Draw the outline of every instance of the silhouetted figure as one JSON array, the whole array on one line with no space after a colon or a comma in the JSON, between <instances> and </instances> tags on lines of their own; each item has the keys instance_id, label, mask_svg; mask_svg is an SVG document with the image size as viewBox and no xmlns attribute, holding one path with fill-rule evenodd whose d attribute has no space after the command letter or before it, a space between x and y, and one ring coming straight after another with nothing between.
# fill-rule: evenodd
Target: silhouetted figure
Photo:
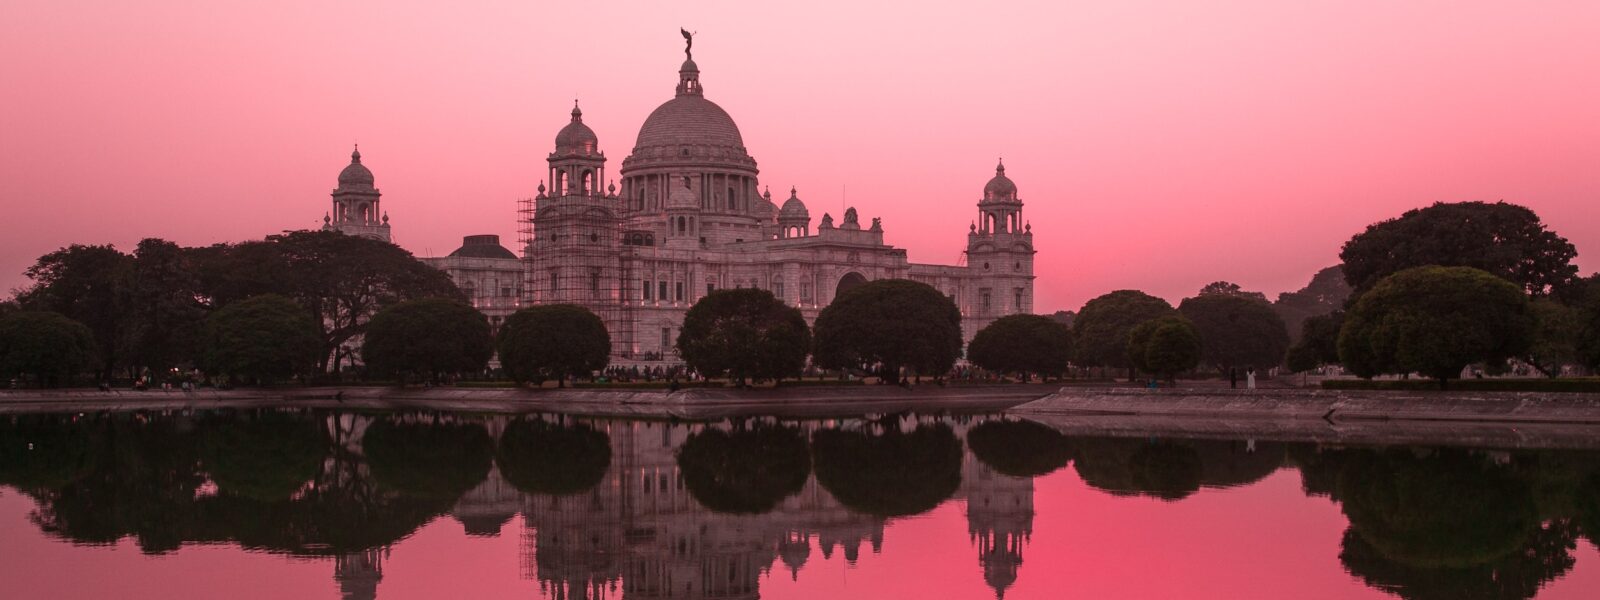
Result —
<instances>
[{"instance_id":1,"label":"silhouetted figure","mask_svg":"<svg viewBox=\"0 0 1600 600\"><path fill-rule=\"evenodd\" d=\"M1231 389L1236 389L1238 381L1238 373L1236 368L1230 366L1229 373L1229 381Z\"/></svg>"}]
</instances>

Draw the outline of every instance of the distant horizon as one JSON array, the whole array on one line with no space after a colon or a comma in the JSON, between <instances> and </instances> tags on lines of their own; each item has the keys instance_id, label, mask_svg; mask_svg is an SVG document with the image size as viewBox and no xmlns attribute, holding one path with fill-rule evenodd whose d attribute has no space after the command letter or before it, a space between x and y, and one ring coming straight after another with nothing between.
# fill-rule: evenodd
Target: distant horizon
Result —
<instances>
[{"instance_id":1,"label":"distant horizon","mask_svg":"<svg viewBox=\"0 0 1600 600\"><path fill-rule=\"evenodd\" d=\"M645 115L670 97L683 46L678 27L691 29L707 95L732 114L777 203L795 186L814 218L854 205L864 222L882 217L886 243L906 249L912 263L957 263L980 192L1002 156L1036 236L1036 312L1077 311L1088 299L1118 289L1139 289L1175 302L1220 279L1269 296L1300 289L1322 268L1337 265L1339 246L1369 224L1438 202L1505 201L1529 207L1578 249L1582 275L1600 266L1587 252L1600 246L1600 51L1600 6L1582 3L1517 7L1486 3L1363 7L1238 2L1220 8L1144 2L1044 4L972 11L933 5L911 14L889 7L623 7L600 28L562 26L594 20L582 7L282 4L264 8L92 5L14 7L0 27L0 71L11 85L0 91L0 200L12 227L0 241L0 290L21 289L37 256L71 244L113 244L125 252L148 236L196 247L320 227L335 179L356 142L375 177L398 244L418 256L445 256L467 235L494 234L516 252L516 199L535 195L552 142L577 97L615 178Z\"/></svg>"}]
</instances>

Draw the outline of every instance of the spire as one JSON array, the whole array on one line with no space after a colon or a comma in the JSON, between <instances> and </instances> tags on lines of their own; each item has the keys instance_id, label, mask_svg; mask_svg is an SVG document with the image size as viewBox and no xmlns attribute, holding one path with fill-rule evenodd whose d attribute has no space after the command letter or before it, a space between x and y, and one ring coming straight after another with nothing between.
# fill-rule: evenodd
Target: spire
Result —
<instances>
[{"instance_id":1,"label":"spire","mask_svg":"<svg viewBox=\"0 0 1600 600\"><path fill-rule=\"evenodd\" d=\"M1003 175L1005 170L1003 163L1003 157L999 159L999 162L996 169L998 175Z\"/></svg>"},{"instance_id":2,"label":"spire","mask_svg":"<svg viewBox=\"0 0 1600 600\"><path fill-rule=\"evenodd\" d=\"M352 164L360 164L361 160L360 161L361 156L359 152L359 146L360 145L356 144L351 156Z\"/></svg>"},{"instance_id":3,"label":"spire","mask_svg":"<svg viewBox=\"0 0 1600 600\"><path fill-rule=\"evenodd\" d=\"M577 123L581 123L582 113L578 105L578 101L576 98L574 101L574 107L571 113L572 118L572 122Z\"/></svg>"}]
</instances>

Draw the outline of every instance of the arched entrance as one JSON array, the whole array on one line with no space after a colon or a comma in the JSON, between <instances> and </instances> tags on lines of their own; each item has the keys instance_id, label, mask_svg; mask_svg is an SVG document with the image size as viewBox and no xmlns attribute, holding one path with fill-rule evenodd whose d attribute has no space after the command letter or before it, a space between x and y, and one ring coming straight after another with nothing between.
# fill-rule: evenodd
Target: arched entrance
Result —
<instances>
[{"instance_id":1,"label":"arched entrance","mask_svg":"<svg viewBox=\"0 0 1600 600\"><path fill-rule=\"evenodd\" d=\"M836 299L847 291L866 283L867 279L862 275L856 272L850 272L841 278L837 286L834 297Z\"/></svg>"}]
</instances>

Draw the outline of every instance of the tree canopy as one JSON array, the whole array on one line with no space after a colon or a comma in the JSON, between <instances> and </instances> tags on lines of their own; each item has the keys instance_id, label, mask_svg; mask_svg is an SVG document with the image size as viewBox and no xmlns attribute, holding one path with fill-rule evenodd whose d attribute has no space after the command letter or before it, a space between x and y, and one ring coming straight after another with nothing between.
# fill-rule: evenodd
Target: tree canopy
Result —
<instances>
[{"instance_id":1,"label":"tree canopy","mask_svg":"<svg viewBox=\"0 0 1600 600\"><path fill-rule=\"evenodd\" d=\"M1202 348L1202 361L1223 372L1235 367L1271 368L1281 364L1289 345L1289 337L1283 321L1265 301L1245 296L1221 294L1204 294L1183 300L1178 311L1193 324L1200 337Z\"/></svg>"},{"instance_id":2,"label":"tree canopy","mask_svg":"<svg viewBox=\"0 0 1600 600\"><path fill-rule=\"evenodd\" d=\"M1166 301L1135 290L1119 290L1092 299L1080 310L1073 327L1075 361L1082 366L1096 366L1116 368L1133 368L1133 363L1128 353L1129 338L1133 328L1147 321L1174 314L1176 310Z\"/></svg>"},{"instance_id":3,"label":"tree canopy","mask_svg":"<svg viewBox=\"0 0 1600 600\"><path fill-rule=\"evenodd\" d=\"M44 255L24 272L34 283L18 295L18 302L25 309L56 312L87 326L91 332L99 354L98 366L108 374L122 365L127 302L125 290L130 258L110 245L73 245Z\"/></svg>"},{"instance_id":4,"label":"tree canopy","mask_svg":"<svg viewBox=\"0 0 1600 600\"><path fill-rule=\"evenodd\" d=\"M1323 365L1340 363L1338 352L1338 337L1344 321L1344 311L1337 311L1332 313L1310 317L1303 321L1301 334L1298 341L1291 347L1287 357L1288 368L1295 373L1308 371Z\"/></svg>"},{"instance_id":5,"label":"tree canopy","mask_svg":"<svg viewBox=\"0 0 1600 600\"><path fill-rule=\"evenodd\" d=\"M1345 280L1341 267L1336 265L1322 269L1316 273L1305 287L1297 291L1280 293L1277 300L1273 304L1273 308L1283 320L1293 343L1298 343L1300 339L1299 335L1304 331L1303 324L1309 318L1328 314L1343 309L1351 293L1351 289Z\"/></svg>"},{"instance_id":6,"label":"tree canopy","mask_svg":"<svg viewBox=\"0 0 1600 600\"><path fill-rule=\"evenodd\" d=\"M737 428L731 431L708 429L692 434L677 451L677 461L687 489L700 504L713 511L727 513L758 514L769 512L781 501L801 491L811 472L811 459L806 434L795 427L758 425L753 428Z\"/></svg>"},{"instance_id":7,"label":"tree canopy","mask_svg":"<svg viewBox=\"0 0 1600 600\"><path fill-rule=\"evenodd\" d=\"M908 367L923 375L942 375L952 368L962 349L961 317L960 310L951 299L927 284L901 279L884 279L859 285L841 294L818 315L814 329L814 363L825 368L851 369L879 365L887 377L898 378L899 367Z\"/></svg>"},{"instance_id":8,"label":"tree canopy","mask_svg":"<svg viewBox=\"0 0 1600 600\"><path fill-rule=\"evenodd\" d=\"M1135 368L1163 379L1172 380L1179 374L1193 369L1199 365L1202 357L1202 339L1192 323L1182 316L1170 315L1141 323L1130 332L1128 352Z\"/></svg>"},{"instance_id":9,"label":"tree canopy","mask_svg":"<svg viewBox=\"0 0 1600 600\"><path fill-rule=\"evenodd\" d=\"M1239 285L1231 282L1223 281L1217 281L1202 287L1196 295L1201 296L1219 295L1228 296L1235 296L1267 303L1267 297L1262 292L1251 292L1243 290Z\"/></svg>"},{"instance_id":10,"label":"tree canopy","mask_svg":"<svg viewBox=\"0 0 1600 600\"><path fill-rule=\"evenodd\" d=\"M228 375L238 381L268 384L307 372L316 361L321 346L316 326L305 308L284 297L270 294L255 297L231 304L213 312L207 319L205 329L205 365L208 370Z\"/></svg>"},{"instance_id":11,"label":"tree canopy","mask_svg":"<svg viewBox=\"0 0 1600 600\"><path fill-rule=\"evenodd\" d=\"M998 319L976 333L968 349L968 359L974 364L989 370L1003 373L1014 372L1037 374L1046 377L1063 375L1071 358L1071 332L1068 327L1049 317L1037 315L1009 315Z\"/></svg>"},{"instance_id":12,"label":"tree canopy","mask_svg":"<svg viewBox=\"0 0 1600 600\"><path fill-rule=\"evenodd\" d=\"M380 377L399 377L402 382L409 377L419 377L427 381L438 381L442 375L470 373L483 370L494 351L494 339L485 316L473 307L455 300L440 298L428 298L402 302L386 307L373 316L363 341L362 356L370 375Z\"/></svg>"},{"instance_id":13,"label":"tree canopy","mask_svg":"<svg viewBox=\"0 0 1600 600\"><path fill-rule=\"evenodd\" d=\"M95 364L96 356L93 335L88 327L58 313L42 311L18 311L0 318L0 377L9 378L16 375L29 376L40 386L55 386L69 384L73 378L85 372Z\"/></svg>"},{"instance_id":14,"label":"tree canopy","mask_svg":"<svg viewBox=\"0 0 1600 600\"><path fill-rule=\"evenodd\" d=\"M1547 229L1535 213L1527 208L1509 203L1462 202L1458 203L1438 203L1426 208L1410 210L1398 218L1374 224L1345 243L1340 255L1346 280L1359 294L1371 289L1386 277L1408 269L1425 266L1472 267L1512 282L1529 294L1536 296L1559 292L1577 279L1577 267L1571 263L1577 253L1575 247L1566 239Z\"/></svg>"},{"instance_id":15,"label":"tree canopy","mask_svg":"<svg viewBox=\"0 0 1600 600\"><path fill-rule=\"evenodd\" d=\"M1337 343L1342 364L1363 378L1384 373L1420 373L1443 382L1458 376L1467 365L1479 362L1499 362L1525 354L1531 342L1535 324L1528 298L1517 286L1481 270L1465 267L1421 267L1390 275L1358 299L1347 315Z\"/></svg>"},{"instance_id":16,"label":"tree canopy","mask_svg":"<svg viewBox=\"0 0 1600 600\"><path fill-rule=\"evenodd\" d=\"M309 415L276 411L259 411L240 414L213 414L204 422L200 453L202 466L221 492L267 502L287 499L317 475L330 451L330 441L317 419Z\"/></svg>"},{"instance_id":17,"label":"tree canopy","mask_svg":"<svg viewBox=\"0 0 1600 600\"><path fill-rule=\"evenodd\" d=\"M136 369L159 373L195 362L208 310L199 300L202 294L191 255L175 243L153 238L140 241L129 262L127 278L123 283L124 323L121 328L127 364Z\"/></svg>"},{"instance_id":18,"label":"tree canopy","mask_svg":"<svg viewBox=\"0 0 1600 600\"><path fill-rule=\"evenodd\" d=\"M564 386L567 377L585 376L608 366L611 347L610 336L602 320L583 306L568 304L555 304L524 308L509 316L502 325L497 344L501 365L512 379L520 383L554 378Z\"/></svg>"},{"instance_id":19,"label":"tree canopy","mask_svg":"<svg viewBox=\"0 0 1600 600\"><path fill-rule=\"evenodd\" d=\"M677 342L679 354L688 366L706 377L726 376L741 382L747 379L778 379L800 375L811 345L810 330L799 310L786 305L765 289L718 289L700 299L686 312Z\"/></svg>"}]
</instances>

